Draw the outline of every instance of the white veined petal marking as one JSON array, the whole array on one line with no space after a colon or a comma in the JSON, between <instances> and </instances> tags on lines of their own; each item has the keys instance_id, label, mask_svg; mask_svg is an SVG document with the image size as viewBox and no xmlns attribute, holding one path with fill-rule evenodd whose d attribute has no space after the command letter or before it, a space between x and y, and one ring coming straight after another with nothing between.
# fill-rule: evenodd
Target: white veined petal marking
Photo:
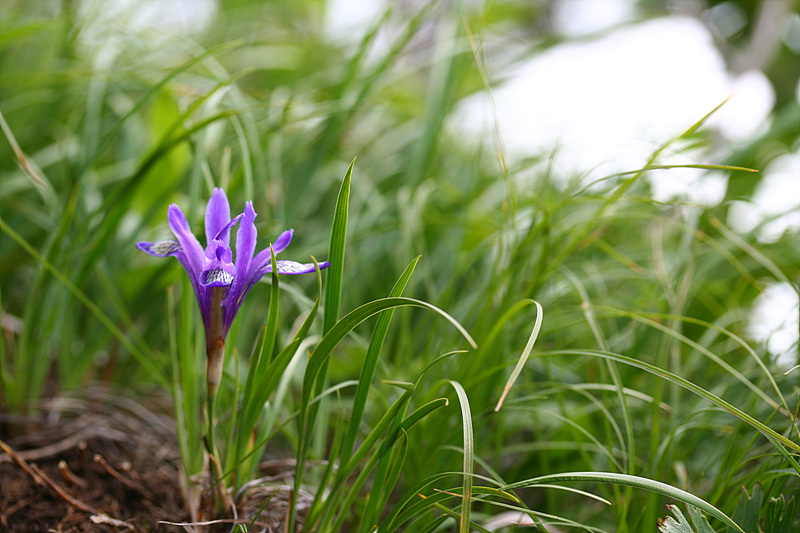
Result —
<instances>
[{"instance_id":1,"label":"white veined petal marking","mask_svg":"<svg viewBox=\"0 0 800 533\"><path fill-rule=\"evenodd\" d=\"M313 264L304 264L292 261L284 260L280 261L277 261L277 271L281 274L300 274L313 272L315 269Z\"/></svg>"},{"instance_id":2,"label":"white veined petal marking","mask_svg":"<svg viewBox=\"0 0 800 533\"><path fill-rule=\"evenodd\" d=\"M231 284L234 276L222 269L217 268L208 270L201 273L201 284L205 286L226 286Z\"/></svg>"},{"instance_id":3,"label":"white veined petal marking","mask_svg":"<svg viewBox=\"0 0 800 533\"><path fill-rule=\"evenodd\" d=\"M179 243L175 241L163 241L161 242L153 243L146 247L148 252L155 255L164 257L169 256L181 251L181 247Z\"/></svg>"}]
</instances>

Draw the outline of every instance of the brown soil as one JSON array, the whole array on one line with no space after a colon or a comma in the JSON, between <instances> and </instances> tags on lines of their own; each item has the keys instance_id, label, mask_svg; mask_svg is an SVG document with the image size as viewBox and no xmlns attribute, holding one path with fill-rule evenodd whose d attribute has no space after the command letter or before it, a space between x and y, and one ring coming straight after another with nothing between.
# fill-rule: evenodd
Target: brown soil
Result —
<instances>
[{"instance_id":1,"label":"brown soil","mask_svg":"<svg viewBox=\"0 0 800 533\"><path fill-rule=\"evenodd\" d=\"M0 453L0 532L83 532L100 533L132 531L139 532L156 532L183 531L183 528L164 524L159 521L187 522L180 488L179 459L169 419L158 416L131 401L103 393L88 401L64 399L51 401L43 410L43 416L21 436L13 438L0 434L8 453ZM3 427L20 432L20 427L6 423Z\"/></svg>"},{"instance_id":2,"label":"brown soil","mask_svg":"<svg viewBox=\"0 0 800 533\"><path fill-rule=\"evenodd\" d=\"M277 458L261 465L260 478L247 485L235 503L230 518L211 520L211 490L204 491L197 522L191 522L181 488L180 460L173 421L169 416L156 414L169 412L167 400L157 401L152 409L105 390L91 390L82 399L60 398L44 403L36 420L15 420L0 413L0 533L42 533L183 532L226 533L233 531L237 523L245 523L251 533L284 531L295 461ZM312 499L311 495L301 491L297 498L298 520L300 525Z\"/></svg>"}]
</instances>

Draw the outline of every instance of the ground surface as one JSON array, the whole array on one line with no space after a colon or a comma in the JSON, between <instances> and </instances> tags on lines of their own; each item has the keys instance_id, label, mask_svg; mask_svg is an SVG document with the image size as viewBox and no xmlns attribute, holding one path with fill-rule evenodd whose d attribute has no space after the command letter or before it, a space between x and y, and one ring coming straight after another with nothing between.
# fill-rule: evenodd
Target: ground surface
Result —
<instances>
[{"instance_id":1,"label":"ground surface","mask_svg":"<svg viewBox=\"0 0 800 533\"><path fill-rule=\"evenodd\" d=\"M0 453L0 532L123 532L183 531L183 528L164 524L159 521L181 522L187 519L179 486L178 455L169 423L134 403L117 397L105 395L94 401L59 400L49 403L43 417L23 432L20 427L6 423L0 436L12 453Z\"/></svg>"},{"instance_id":2,"label":"ground surface","mask_svg":"<svg viewBox=\"0 0 800 533\"><path fill-rule=\"evenodd\" d=\"M283 531L295 461L278 457L261 465L260 476L240 493L230 517L209 521L209 509L213 509L209 490L200 504L198 522L191 522L181 488L180 458L172 419L167 414L169 402L164 399L150 402L149 408L106 390L87 392L81 399L61 398L45 402L37 419L25 420L0 415L0 533L110 533L231 532L237 523L246 524L251 533ZM300 524L312 497L301 491L297 504Z\"/></svg>"}]
</instances>

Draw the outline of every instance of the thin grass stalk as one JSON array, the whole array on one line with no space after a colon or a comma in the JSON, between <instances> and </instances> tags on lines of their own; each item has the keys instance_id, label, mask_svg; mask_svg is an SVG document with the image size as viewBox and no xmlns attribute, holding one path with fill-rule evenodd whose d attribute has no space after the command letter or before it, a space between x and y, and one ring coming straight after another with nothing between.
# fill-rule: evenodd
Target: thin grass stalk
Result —
<instances>
[{"instance_id":1,"label":"thin grass stalk","mask_svg":"<svg viewBox=\"0 0 800 533\"><path fill-rule=\"evenodd\" d=\"M94 152L84 163L77 175L81 177L85 175L98 159L120 135L125 124L129 119L141 111L149 100L158 93L171 81L181 74L202 62L207 58L233 50L243 44L243 39L224 43L211 48L173 69L157 83L148 90L125 115L120 118L110 132L102 136L102 141Z\"/></svg>"},{"instance_id":2,"label":"thin grass stalk","mask_svg":"<svg viewBox=\"0 0 800 533\"><path fill-rule=\"evenodd\" d=\"M747 424L777 444L800 453L800 444L794 442L722 399L691 382L666 370L636 359L615 353L586 350L562 350L551 352L541 352L539 356L561 355L592 356L606 358L633 366L674 383L706 399Z\"/></svg>"},{"instance_id":3,"label":"thin grass stalk","mask_svg":"<svg viewBox=\"0 0 800 533\"><path fill-rule=\"evenodd\" d=\"M43 257L20 235L15 231L0 217L0 229L6 233L36 260L72 293L104 325L109 332L113 334L150 374L152 378L165 388L169 390L169 382L153 364L151 356L140 351L130 340L98 306L61 271Z\"/></svg>"},{"instance_id":4,"label":"thin grass stalk","mask_svg":"<svg viewBox=\"0 0 800 533\"><path fill-rule=\"evenodd\" d=\"M619 371L613 362L606 360L606 367L611 377L619 404L622 409L626 438L623 450L626 454L626 460L624 468L617 466L623 471L631 475L635 474L636 464L635 437L633 427L633 421L627 399L623 392L623 383ZM564 273L571 282L578 292L581 299L581 309L595 339L602 351L610 352L610 346L598 323L586 288L577 277L569 269L564 269ZM628 532L627 517L633 489L627 487L621 499L622 503L618 521L621 533ZM654 401L653 405L658 406L659 402ZM612 458L612 464L616 462Z\"/></svg>"},{"instance_id":5,"label":"thin grass stalk","mask_svg":"<svg viewBox=\"0 0 800 533\"><path fill-rule=\"evenodd\" d=\"M38 400L43 386L41 382L49 366L49 357L35 352L46 348L40 343L33 343L34 327L25 327L21 333L14 358L15 374L21 377L7 395L11 400L11 410L20 409L29 413L35 407L29 402ZM37 318L49 314L41 310L46 303L46 299L39 296L46 290L46 273L48 269L44 262L54 265L69 226L75 214L77 203L77 188L73 186L67 201L58 219L56 229L46 238L41 256L43 260L38 262L24 306L23 323L30 325L38 323ZM41 376L38 380L35 376Z\"/></svg>"}]
</instances>

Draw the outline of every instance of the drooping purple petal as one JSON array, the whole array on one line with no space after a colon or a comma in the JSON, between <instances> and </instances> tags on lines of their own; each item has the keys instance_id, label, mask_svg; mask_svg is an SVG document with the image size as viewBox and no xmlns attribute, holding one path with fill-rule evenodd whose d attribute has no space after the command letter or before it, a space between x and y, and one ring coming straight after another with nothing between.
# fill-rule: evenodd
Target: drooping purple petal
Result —
<instances>
[{"instance_id":1,"label":"drooping purple petal","mask_svg":"<svg viewBox=\"0 0 800 533\"><path fill-rule=\"evenodd\" d=\"M278 274L287 274L292 275L299 274L303 274L315 272L315 267L313 263L306 263L306 264L285 260L277 260L276 263ZM240 300L244 298L252 287L265 275L272 272L271 260L270 263L260 270L252 273L248 277L248 283L241 296ZM330 266L329 261L322 261L319 265L320 270L324 269Z\"/></svg>"},{"instance_id":2,"label":"drooping purple petal","mask_svg":"<svg viewBox=\"0 0 800 533\"><path fill-rule=\"evenodd\" d=\"M181 251L181 247L179 243L175 241L162 241L157 243L147 242L140 242L136 244L137 248L153 256L160 257L165 257L172 256Z\"/></svg>"},{"instance_id":3,"label":"drooping purple petal","mask_svg":"<svg viewBox=\"0 0 800 533\"><path fill-rule=\"evenodd\" d=\"M199 303L205 300L204 289L192 273L192 267L178 242L174 241L162 241L157 243L145 242L140 242L136 244L137 248L151 255L158 257L164 257L173 256L177 258L188 274L194 291Z\"/></svg>"},{"instance_id":4,"label":"drooping purple petal","mask_svg":"<svg viewBox=\"0 0 800 533\"><path fill-rule=\"evenodd\" d=\"M229 286L235 277L222 268L213 268L211 269L205 270L201 273L200 282L204 287L222 287Z\"/></svg>"},{"instance_id":5,"label":"drooping purple petal","mask_svg":"<svg viewBox=\"0 0 800 533\"><path fill-rule=\"evenodd\" d=\"M229 231L221 231L227 226L231 219L229 202L225 193L221 188L214 188L206 207L205 222L206 242L209 243L215 239L222 240L225 244L229 245L230 241L230 236ZM223 234L217 235L222 232Z\"/></svg>"},{"instance_id":6,"label":"drooping purple petal","mask_svg":"<svg viewBox=\"0 0 800 533\"><path fill-rule=\"evenodd\" d=\"M204 256L203 249L194 235L191 231L188 223L184 214L176 204L170 204L168 211L168 221L171 229L176 236L187 261L186 268L187 272L197 280L203 268Z\"/></svg>"},{"instance_id":7,"label":"drooping purple petal","mask_svg":"<svg viewBox=\"0 0 800 533\"><path fill-rule=\"evenodd\" d=\"M290 274L290 275L311 273L315 271L315 265L312 263L300 263L288 260L280 260L276 262L277 272L280 274ZM319 268L323 269L329 266L329 262L325 261L319 264ZM264 274L268 273L272 271L271 263L265 271Z\"/></svg>"}]
</instances>

